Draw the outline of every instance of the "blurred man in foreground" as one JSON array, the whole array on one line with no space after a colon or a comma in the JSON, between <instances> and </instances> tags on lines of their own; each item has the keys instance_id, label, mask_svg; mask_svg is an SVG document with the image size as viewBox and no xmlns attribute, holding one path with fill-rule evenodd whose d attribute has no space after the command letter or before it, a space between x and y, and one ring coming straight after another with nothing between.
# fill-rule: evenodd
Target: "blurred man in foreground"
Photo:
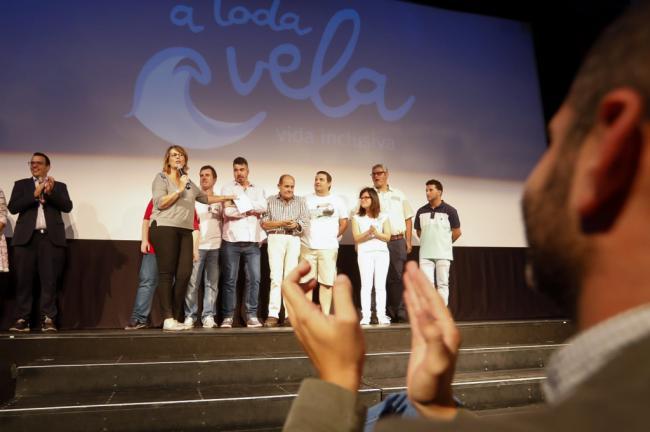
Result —
<instances>
[{"instance_id":1,"label":"blurred man in foreground","mask_svg":"<svg viewBox=\"0 0 650 432\"><path fill-rule=\"evenodd\" d=\"M531 258L530 282L572 310L580 333L550 360L544 389L547 406L529 413L480 418L454 405L451 386L460 340L458 330L442 300L413 262L408 264L404 275L405 299L412 325L412 346L407 375L408 397L421 416L417 419L393 418L378 423L376 431L611 431L647 431L646 410L650 403L650 235L647 225L650 212L650 4L646 3L627 13L609 29L589 54L566 100L550 123L551 145L527 181L523 204ZM304 381L283 430L356 431L362 429L365 409L358 404L357 396L364 360L363 337L352 302L350 280L340 275L334 287L335 316L325 317L302 294L316 283L298 284L299 279L310 270L303 262L282 285L297 335L321 377Z\"/></svg>"}]
</instances>

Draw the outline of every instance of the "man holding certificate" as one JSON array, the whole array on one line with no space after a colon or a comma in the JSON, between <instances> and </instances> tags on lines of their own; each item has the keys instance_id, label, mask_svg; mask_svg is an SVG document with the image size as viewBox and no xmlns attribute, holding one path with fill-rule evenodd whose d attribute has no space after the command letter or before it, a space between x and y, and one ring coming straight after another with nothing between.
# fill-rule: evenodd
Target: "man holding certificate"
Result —
<instances>
[{"instance_id":1,"label":"man holding certificate","mask_svg":"<svg viewBox=\"0 0 650 432\"><path fill-rule=\"evenodd\" d=\"M257 316L258 299L260 279L260 244L266 238L266 234L260 225L260 220L266 211L267 204L264 190L248 180L249 171L247 159L238 156L233 162L233 169L234 181L225 185L222 189L222 193L227 191L227 195L233 195L237 197L233 202L228 202L224 209L223 220L221 253L222 257L223 283L222 316L221 328L231 328L233 323L236 290L240 259L243 255L245 260L246 276L246 284L244 296L244 302L246 306L246 326L251 327L261 327L262 325Z\"/></svg>"}]
</instances>

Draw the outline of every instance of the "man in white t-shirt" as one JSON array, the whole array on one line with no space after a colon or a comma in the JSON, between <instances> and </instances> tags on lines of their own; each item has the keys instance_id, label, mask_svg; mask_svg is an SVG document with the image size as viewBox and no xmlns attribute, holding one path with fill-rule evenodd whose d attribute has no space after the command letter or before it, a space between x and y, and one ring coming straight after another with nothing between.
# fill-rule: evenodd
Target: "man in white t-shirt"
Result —
<instances>
[{"instance_id":1,"label":"man in white t-shirt","mask_svg":"<svg viewBox=\"0 0 650 432\"><path fill-rule=\"evenodd\" d=\"M332 288L337 272L336 265L339 243L339 239L345 231L348 225L348 211L341 198L330 193L332 181L331 175L325 171L318 171L315 176L314 185L314 193L305 197L310 215L310 224L302 238L301 253L301 258L309 262L312 270L303 280L308 280L316 277L319 284L319 300L324 313L329 315L332 299ZM307 296L311 298L311 290Z\"/></svg>"},{"instance_id":2,"label":"man in white t-shirt","mask_svg":"<svg viewBox=\"0 0 650 432\"><path fill-rule=\"evenodd\" d=\"M202 320L203 328L212 328L216 327L215 319L219 277L219 254L222 238L222 207L220 203L210 205L201 203L197 201L194 206L200 222L198 245L198 253L195 253L195 260L185 299L185 320L184 325L189 328L193 327L197 319L198 303L198 289L203 277L204 285ZM209 196L215 195L213 189L217 179L216 171L211 165L205 165L200 170L200 188Z\"/></svg>"}]
</instances>

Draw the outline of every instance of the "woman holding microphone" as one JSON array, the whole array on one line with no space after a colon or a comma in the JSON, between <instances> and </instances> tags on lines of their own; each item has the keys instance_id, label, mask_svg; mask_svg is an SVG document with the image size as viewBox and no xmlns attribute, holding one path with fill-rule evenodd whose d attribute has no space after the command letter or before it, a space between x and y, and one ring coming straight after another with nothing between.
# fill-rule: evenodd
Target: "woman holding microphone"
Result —
<instances>
[{"instance_id":1,"label":"woman holding microphone","mask_svg":"<svg viewBox=\"0 0 650 432\"><path fill-rule=\"evenodd\" d=\"M193 232L194 202L198 201L205 204L212 204L234 199L234 196L209 196L189 180L187 163L188 159L187 152L181 146L173 145L168 148L164 157L162 172L156 174L152 186L152 193L154 205L149 231L150 240L156 251L159 276L158 290L163 320L163 330L179 331L187 328L177 320L182 319L184 299L193 265Z\"/></svg>"}]
</instances>

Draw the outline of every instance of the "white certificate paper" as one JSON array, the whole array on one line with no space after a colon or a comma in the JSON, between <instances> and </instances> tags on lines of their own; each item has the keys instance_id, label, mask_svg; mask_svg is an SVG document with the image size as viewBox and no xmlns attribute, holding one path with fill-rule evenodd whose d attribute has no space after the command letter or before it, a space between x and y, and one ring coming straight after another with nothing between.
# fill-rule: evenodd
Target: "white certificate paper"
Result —
<instances>
[{"instance_id":1,"label":"white certificate paper","mask_svg":"<svg viewBox=\"0 0 650 432\"><path fill-rule=\"evenodd\" d=\"M244 213L253 209L252 203L249 197L245 194L242 194L237 196L237 197L234 201L235 206L236 206L238 211L243 214Z\"/></svg>"}]
</instances>

